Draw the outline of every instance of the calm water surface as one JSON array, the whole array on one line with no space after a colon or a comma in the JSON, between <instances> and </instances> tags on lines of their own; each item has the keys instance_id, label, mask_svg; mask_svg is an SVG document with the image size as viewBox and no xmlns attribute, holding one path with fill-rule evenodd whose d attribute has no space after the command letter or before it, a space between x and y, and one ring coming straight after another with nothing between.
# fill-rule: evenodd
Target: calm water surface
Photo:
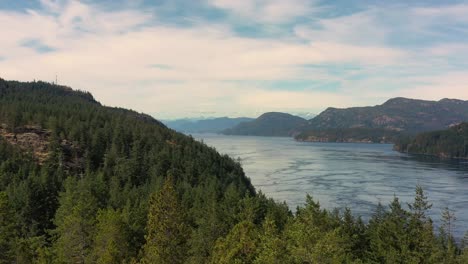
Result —
<instances>
[{"instance_id":1,"label":"calm water surface","mask_svg":"<svg viewBox=\"0 0 468 264\"><path fill-rule=\"evenodd\" d=\"M460 238L468 228L468 162L451 161L411 156L392 151L392 145L383 144L311 143L297 142L290 138L235 136L229 136L209 134L193 134L194 138L204 141L207 145L215 147L219 151L236 159L240 158L246 174L251 180L256 189L279 201L286 201L292 210L304 203L306 194L310 194L326 209L351 207L356 215L360 215L367 219L372 213L379 201L387 205L396 194L404 203L413 201L416 184L422 186L433 205L430 215L436 224L439 222L441 210L447 206L455 211L457 217L455 235Z\"/></svg>"}]
</instances>

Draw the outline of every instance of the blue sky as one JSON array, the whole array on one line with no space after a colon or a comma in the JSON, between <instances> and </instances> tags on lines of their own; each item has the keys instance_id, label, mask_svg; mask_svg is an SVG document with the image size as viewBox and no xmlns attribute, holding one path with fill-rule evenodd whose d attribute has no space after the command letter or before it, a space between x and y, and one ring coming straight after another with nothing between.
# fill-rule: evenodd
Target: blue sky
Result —
<instances>
[{"instance_id":1,"label":"blue sky","mask_svg":"<svg viewBox=\"0 0 468 264\"><path fill-rule=\"evenodd\" d=\"M59 83L92 92L98 100L107 105L126 107L151 114L160 119L205 116L256 116L267 111L281 111L293 113L313 112L317 113L329 106L342 107L379 104L392 97L399 96L435 100L447 97L468 100L468 1L388 1L366 0L357 1L271 0L136 0L104 1L36 0L12 1L0 0L0 77L5 79L53 81L58 74Z\"/></svg>"}]
</instances>

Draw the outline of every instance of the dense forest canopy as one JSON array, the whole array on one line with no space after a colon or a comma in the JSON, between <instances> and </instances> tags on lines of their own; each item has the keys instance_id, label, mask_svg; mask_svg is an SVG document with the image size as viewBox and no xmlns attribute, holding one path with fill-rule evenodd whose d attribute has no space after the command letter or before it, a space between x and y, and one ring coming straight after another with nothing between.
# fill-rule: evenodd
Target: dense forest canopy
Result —
<instances>
[{"instance_id":1,"label":"dense forest canopy","mask_svg":"<svg viewBox=\"0 0 468 264\"><path fill-rule=\"evenodd\" d=\"M378 205L369 223L365 223L348 209L330 211L321 208L319 203L308 196L304 205L292 213L286 204L276 202L255 191L239 163L190 137L172 131L151 117L128 110L102 106L89 93L42 82L25 83L0 80L0 263L468 263L467 239L456 243L451 231L455 215L448 208L443 215L444 224L436 232L426 213L431 205L421 188L416 188L415 200L407 208L396 197L389 206Z\"/></svg>"},{"instance_id":2,"label":"dense forest canopy","mask_svg":"<svg viewBox=\"0 0 468 264\"><path fill-rule=\"evenodd\" d=\"M412 137L403 137L396 142L395 149L402 152L414 154L419 154L435 156L446 158L468 158L468 123L462 123L445 130L422 133Z\"/></svg>"},{"instance_id":3,"label":"dense forest canopy","mask_svg":"<svg viewBox=\"0 0 468 264\"><path fill-rule=\"evenodd\" d=\"M444 99L437 101L420 100L399 97L391 99L380 105L364 107L338 108L328 108L317 116L310 120L309 124L303 130L312 130L334 128L357 128L355 127L388 129L398 131L404 131L410 133L415 133L447 128L452 125L468 120L468 101L452 99Z\"/></svg>"}]
</instances>

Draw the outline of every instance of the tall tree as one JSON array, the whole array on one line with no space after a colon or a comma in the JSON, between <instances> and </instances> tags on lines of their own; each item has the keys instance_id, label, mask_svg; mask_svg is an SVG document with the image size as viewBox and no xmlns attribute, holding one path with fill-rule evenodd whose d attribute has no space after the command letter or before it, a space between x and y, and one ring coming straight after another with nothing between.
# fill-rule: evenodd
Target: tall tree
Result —
<instances>
[{"instance_id":1,"label":"tall tree","mask_svg":"<svg viewBox=\"0 0 468 264\"><path fill-rule=\"evenodd\" d=\"M263 222L259 238L258 254L254 261L257 264L266 263L279 264L286 263L290 262L289 256L290 254L287 250L286 244L281 235L282 235L280 231L277 227L274 217L272 215L268 214Z\"/></svg>"},{"instance_id":2,"label":"tall tree","mask_svg":"<svg viewBox=\"0 0 468 264\"><path fill-rule=\"evenodd\" d=\"M433 250L436 244L433 228L432 220L427 216L427 212L432 206L420 185L416 186L416 192L414 202L410 204L408 204L411 214L409 222L409 228L408 232L409 238L409 248L411 252L411 257L420 263L428 263L434 250Z\"/></svg>"},{"instance_id":3,"label":"tall tree","mask_svg":"<svg viewBox=\"0 0 468 264\"><path fill-rule=\"evenodd\" d=\"M93 241L92 254L92 262L100 264L123 263L129 256L129 246L127 234L128 232L122 217L121 212L113 209L105 209L99 211L97 217L96 230Z\"/></svg>"},{"instance_id":4,"label":"tall tree","mask_svg":"<svg viewBox=\"0 0 468 264\"><path fill-rule=\"evenodd\" d=\"M89 257L92 246L92 238L94 230L95 221L95 217L97 210L96 200L91 192L87 183L83 180L77 180L69 178L65 184L65 191L61 194L59 199L60 205L55 217L55 223L57 227L54 231L56 238L54 245L54 249L58 263L85 263Z\"/></svg>"},{"instance_id":5,"label":"tall tree","mask_svg":"<svg viewBox=\"0 0 468 264\"><path fill-rule=\"evenodd\" d=\"M258 244L258 232L256 227L250 220L245 220L233 227L233 228L226 237L218 240L213 251L211 263L215 264L244 263L252 263L256 257Z\"/></svg>"},{"instance_id":6,"label":"tall tree","mask_svg":"<svg viewBox=\"0 0 468 264\"><path fill-rule=\"evenodd\" d=\"M447 207L441 213L442 220L442 224L439 229L439 235L438 237L440 250L441 252L441 256L437 256L441 262L449 264L456 263L456 257L458 249L454 238L452 232L456 218L454 212Z\"/></svg>"},{"instance_id":7,"label":"tall tree","mask_svg":"<svg viewBox=\"0 0 468 264\"><path fill-rule=\"evenodd\" d=\"M184 263L187 257L188 248L187 245L190 230L186 222L186 216L179 203L176 191L175 191L172 177L168 177L165 182L161 190L151 196L149 204L148 219L146 228L147 232L146 239L146 243L143 248L143 254L142 263L152 264L150 263L173 264Z\"/></svg>"}]
</instances>

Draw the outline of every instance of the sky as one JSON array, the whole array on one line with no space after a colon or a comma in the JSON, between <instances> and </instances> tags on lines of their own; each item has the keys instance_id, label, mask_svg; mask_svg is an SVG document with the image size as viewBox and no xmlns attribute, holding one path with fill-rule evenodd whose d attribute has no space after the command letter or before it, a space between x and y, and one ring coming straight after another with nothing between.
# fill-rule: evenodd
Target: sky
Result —
<instances>
[{"instance_id":1,"label":"sky","mask_svg":"<svg viewBox=\"0 0 468 264\"><path fill-rule=\"evenodd\" d=\"M447 98L468 99L468 1L436 0L396 0L392 1L364 0L357 1L339 0L106 0L99 1L43 0L0 1L0 79L25 81L42 80L52 82L57 76L59 84L91 92L97 100L106 105L123 107L150 114L159 119L171 119L184 117L257 116L264 112L275 111L294 113L318 113L328 107L345 107L381 104L390 98L398 96L432 100Z\"/></svg>"}]
</instances>

